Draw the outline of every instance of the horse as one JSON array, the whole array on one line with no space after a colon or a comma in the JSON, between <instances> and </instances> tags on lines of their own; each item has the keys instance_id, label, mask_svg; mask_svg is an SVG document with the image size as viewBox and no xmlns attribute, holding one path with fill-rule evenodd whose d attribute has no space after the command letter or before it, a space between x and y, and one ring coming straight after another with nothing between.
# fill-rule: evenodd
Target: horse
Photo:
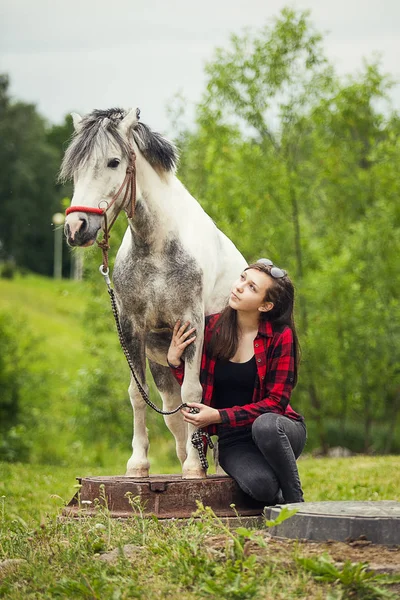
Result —
<instances>
[{"instance_id":1,"label":"horse","mask_svg":"<svg viewBox=\"0 0 400 600\"><path fill-rule=\"evenodd\" d=\"M69 245L84 247L94 244L101 230L105 231L105 219L112 223L122 209L127 213L128 225L116 257L113 273L113 281L122 332L138 379L146 392L146 358L165 411L171 411L182 402L202 402L202 389L199 379L205 316L219 312L226 304L233 282L247 263L232 241L221 231L176 176L178 153L174 144L139 120L140 110L107 109L95 110L83 117L73 112L74 133L64 155L60 171L61 180L74 179L74 194L65 221L64 231ZM127 463L126 476L148 478L150 465L148 458L149 442L145 418L147 408L132 377L128 390L134 414L132 453ZM200 478L207 475L191 442L194 426L185 424L181 414L177 413L163 418L175 438L177 455L181 464L183 478ZM178 318L196 328L196 341L187 347L184 355L185 371L183 384L180 388L167 363L166 357L174 326ZM128 194L127 180L133 189ZM126 186L124 198L121 191Z\"/></svg>"}]
</instances>

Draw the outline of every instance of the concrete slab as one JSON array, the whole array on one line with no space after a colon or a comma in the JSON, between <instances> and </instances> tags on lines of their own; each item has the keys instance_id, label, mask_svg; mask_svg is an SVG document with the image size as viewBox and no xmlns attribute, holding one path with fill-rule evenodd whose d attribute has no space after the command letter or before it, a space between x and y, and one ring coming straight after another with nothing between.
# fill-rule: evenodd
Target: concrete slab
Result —
<instances>
[{"instance_id":1,"label":"concrete slab","mask_svg":"<svg viewBox=\"0 0 400 600\"><path fill-rule=\"evenodd\" d=\"M317 541L325 541L329 540L342 541L361 538L369 540L373 543L387 545L400 545L400 503L393 501L360 502L348 501L328 501L324 502L314 502L296 503L285 505L290 509L295 509L299 512L279 525L271 528L270 533L274 536L295 539L303 539ZM283 504L264 509L268 520L275 520L283 508Z\"/></svg>"}]
</instances>

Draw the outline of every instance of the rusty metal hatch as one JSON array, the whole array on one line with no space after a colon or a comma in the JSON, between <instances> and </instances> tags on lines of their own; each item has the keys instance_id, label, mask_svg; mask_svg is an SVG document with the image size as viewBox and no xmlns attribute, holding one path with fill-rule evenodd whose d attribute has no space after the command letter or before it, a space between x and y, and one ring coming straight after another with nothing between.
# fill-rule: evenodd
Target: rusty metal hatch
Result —
<instances>
[{"instance_id":1,"label":"rusty metal hatch","mask_svg":"<svg viewBox=\"0 0 400 600\"><path fill-rule=\"evenodd\" d=\"M200 501L206 506L210 506L217 516L227 517L261 515L263 506L252 500L242 491L234 480L227 476L212 475L201 479L183 479L181 475L152 475L147 478L136 478L120 476L109 476L77 478L82 487L63 511L64 516L77 516L81 514L95 514L97 505L107 505L112 517L125 518L134 515L135 511L130 504L128 494L138 498L145 516L154 515L159 518L189 518L197 508L196 501ZM231 508L231 504L235 504L235 509Z\"/></svg>"}]
</instances>

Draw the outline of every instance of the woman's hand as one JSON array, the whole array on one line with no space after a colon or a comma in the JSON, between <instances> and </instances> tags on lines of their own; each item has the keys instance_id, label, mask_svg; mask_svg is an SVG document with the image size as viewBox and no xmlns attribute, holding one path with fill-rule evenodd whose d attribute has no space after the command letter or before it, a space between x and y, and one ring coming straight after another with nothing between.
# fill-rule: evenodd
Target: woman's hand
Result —
<instances>
[{"instance_id":1,"label":"woman's hand","mask_svg":"<svg viewBox=\"0 0 400 600\"><path fill-rule=\"evenodd\" d=\"M187 403L187 406L197 408L199 412L195 413L190 413L187 408L182 408L181 412L185 421L193 425L198 428L201 428L213 424L221 423L222 421L220 414L218 410L200 403L192 402L194 403Z\"/></svg>"},{"instance_id":2,"label":"woman's hand","mask_svg":"<svg viewBox=\"0 0 400 600\"><path fill-rule=\"evenodd\" d=\"M181 322L182 321L178 320L175 325L173 332L171 343L168 351L167 358L168 362L173 366L179 366L181 362L181 357L184 351L187 346L195 341L196 336L189 338L189 337L195 330L195 328L187 329L190 324L189 320L181 326Z\"/></svg>"}]
</instances>

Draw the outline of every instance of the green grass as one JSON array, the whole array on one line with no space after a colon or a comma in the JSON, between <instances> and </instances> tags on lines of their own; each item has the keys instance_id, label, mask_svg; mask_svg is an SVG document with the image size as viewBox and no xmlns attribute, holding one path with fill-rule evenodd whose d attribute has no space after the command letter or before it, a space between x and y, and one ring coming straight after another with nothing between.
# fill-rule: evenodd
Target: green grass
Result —
<instances>
[{"instance_id":1,"label":"green grass","mask_svg":"<svg viewBox=\"0 0 400 600\"><path fill-rule=\"evenodd\" d=\"M361 455L348 458L338 459L323 458L317 459L310 458L300 459L299 463L299 470L307 501L342 500L374 501L383 500L393 500L400 501L400 480L398 476L400 465L400 456L382 456L374 457Z\"/></svg>"},{"instance_id":2,"label":"green grass","mask_svg":"<svg viewBox=\"0 0 400 600\"><path fill-rule=\"evenodd\" d=\"M12 280L1 280L0 310L8 311L17 319L23 322L36 339L35 361L32 366L33 370L43 375L47 382L46 388L49 396L46 400L50 408L54 422L60 422L59 431L63 435L62 422L65 416L69 390L80 369L89 368L95 364L93 357L86 347L83 318L90 286L84 282L78 282L70 280L54 280L36 275L18 276Z\"/></svg>"},{"instance_id":3,"label":"green grass","mask_svg":"<svg viewBox=\"0 0 400 600\"><path fill-rule=\"evenodd\" d=\"M76 492L74 476L109 473L103 468L87 468L83 474L72 468L0 464L0 597L11 599L86 598L104 600L139 598L162 599L170 596L191 600L196 598L273 600L302 598L339 600L347 598L362 600L396 597L388 578L381 579L368 571L364 564L338 566L326 554L308 554L307 546L299 544L286 545L269 539L266 525L256 532L245 528L230 531L209 510L201 509L197 519L189 519L183 528L175 521L164 524L156 519L143 519L138 515L126 520L111 519L107 510L100 507L97 516L66 520L57 519L63 504ZM358 457L347 459L303 459L299 465L307 500L341 500L400 499L400 484L395 475L399 460L395 457L375 458ZM99 558L114 549L117 556L112 564ZM1 563L9 559L20 559L21 563Z\"/></svg>"},{"instance_id":4,"label":"green grass","mask_svg":"<svg viewBox=\"0 0 400 600\"><path fill-rule=\"evenodd\" d=\"M397 475L399 468L399 456L373 457L361 456L344 459L317 459L309 458L299 461L299 470L306 500L311 501L357 500L362 501L395 500L400 502L400 482ZM102 475L120 475L124 473L125 464L124 457L116 456L122 460L104 467L88 465L62 467L53 465L40 465L0 463L0 496L5 496L4 502L9 512L28 523L37 525L44 516L55 517L62 504L71 499L75 492L76 477ZM153 458L152 473L179 473L180 468L177 460L169 464L163 461L163 451Z\"/></svg>"},{"instance_id":5,"label":"green grass","mask_svg":"<svg viewBox=\"0 0 400 600\"><path fill-rule=\"evenodd\" d=\"M70 280L57 281L36 275L18 276L12 280L2 279L0 283L1 288L0 301L0 310L9 311L17 317L21 317L39 341L39 352L43 354L43 361L57 383L57 389L62 392L68 388L68 383L82 366L91 365L93 360L84 345L83 326L82 321L87 302L86 297L89 293L89 285L84 282L78 282ZM39 360L38 369L42 366Z\"/></svg>"},{"instance_id":6,"label":"green grass","mask_svg":"<svg viewBox=\"0 0 400 600\"><path fill-rule=\"evenodd\" d=\"M36 420L34 429L27 432L31 446L31 457L32 461L61 462L65 459L65 448L73 448L76 439L74 421L76 405L71 399L71 390L80 370L93 368L97 362L88 348L83 316L85 312L90 291L89 283L66 280L55 280L35 275L19 276L11 280L1 279L0 311L10 313L17 323L22 323L34 340L34 344L31 348L32 359L29 367L39 380L40 393L34 388L32 396L26 395L20 403L22 410L32 412Z\"/></svg>"}]
</instances>

